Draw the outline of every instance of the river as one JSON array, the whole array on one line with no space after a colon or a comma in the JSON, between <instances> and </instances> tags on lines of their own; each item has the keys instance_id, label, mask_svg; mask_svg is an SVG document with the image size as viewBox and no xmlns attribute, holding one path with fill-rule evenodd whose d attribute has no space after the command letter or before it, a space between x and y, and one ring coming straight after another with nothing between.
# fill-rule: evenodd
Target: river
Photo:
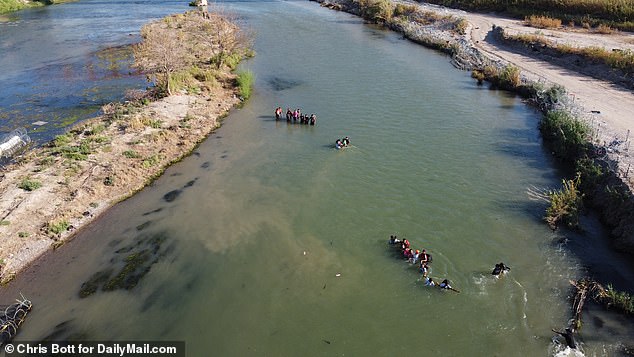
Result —
<instances>
[{"instance_id":1,"label":"river","mask_svg":"<svg viewBox=\"0 0 634 357\"><path fill-rule=\"evenodd\" d=\"M574 235L548 229L541 218L547 203L531 199L527 191L557 187L562 176L541 143L537 128L538 114L512 95L477 86L468 73L454 69L445 56L403 40L398 35L363 24L358 18L301 1L242 1L223 4L256 33L256 57L242 65L256 74L255 94L242 108L233 110L223 125L188 158L168 169L152 186L114 207L61 248L49 254L0 293L4 300L23 292L35 305L17 339L34 342L55 333L55 338L90 340L184 340L188 356L334 356L389 356L417 353L433 356L544 356L562 352L550 329L565 327L570 316L569 280L583 276L587 263L564 243ZM65 13L92 13L96 24L72 32L84 40L54 37L60 54L74 48L78 64L104 46L126 44L146 19L187 9L175 3L112 2L86 0L27 12L26 19L0 27L18 29L36 21L67 22ZM630 339L621 319L597 310L585 331L594 335L583 342L585 355L615 354L620 340ZM414 248L427 249L433 256L431 275L438 280L447 278L460 293L424 287L415 268L396 256L386 243L391 233L410 240ZM140 256L149 270L131 290L100 291L80 299L80 287L98 272L118 269ZM275 121L272 112L277 105L319 115L316 127ZM509 275L497 280L489 274L494 264L502 261L512 268ZM120 96L128 80L140 88L145 85L141 77L119 81L112 97ZM353 146L339 151L332 148L334 139L349 136ZM27 73L43 66L30 56L20 69ZM97 30L102 17L111 32L104 39ZM71 94L85 99L84 84L75 84ZM94 30L99 42L93 46L87 33ZM593 224L595 237L605 234ZM66 103L76 109L87 105Z\"/></svg>"}]
</instances>

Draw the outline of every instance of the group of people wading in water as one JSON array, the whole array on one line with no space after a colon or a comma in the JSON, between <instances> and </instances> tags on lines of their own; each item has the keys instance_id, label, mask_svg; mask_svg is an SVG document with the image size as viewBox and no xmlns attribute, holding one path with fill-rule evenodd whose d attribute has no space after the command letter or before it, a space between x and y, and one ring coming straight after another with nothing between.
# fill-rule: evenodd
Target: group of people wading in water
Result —
<instances>
[{"instance_id":1,"label":"group of people wading in water","mask_svg":"<svg viewBox=\"0 0 634 357\"><path fill-rule=\"evenodd\" d=\"M309 115L307 114L303 114L299 108L293 111L289 108L287 108L286 115L286 120L289 124L291 122L295 123L299 122L300 124L315 125L317 118L314 113ZM276 120L282 119L283 111L281 107L277 107L275 110L275 116Z\"/></svg>"},{"instance_id":2,"label":"group of people wading in water","mask_svg":"<svg viewBox=\"0 0 634 357\"><path fill-rule=\"evenodd\" d=\"M430 265L432 261L432 254L427 253L426 249L421 250L417 249L415 250L410 247L410 243L407 239L399 240L396 235L391 235L388 243L397 249L400 255L405 259L412 264L418 264L420 273L421 273L425 286L437 286L442 289L455 291L459 293L460 291L452 287L447 279L445 279L439 283L433 280L433 278L429 275L430 271Z\"/></svg>"},{"instance_id":3,"label":"group of people wading in water","mask_svg":"<svg viewBox=\"0 0 634 357\"><path fill-rule=\"evenodd\" d=\"M410 263L419 265L419 270L422 276L425 286L437 286L442 289L451 290L459 293L460 291L452 287L447 279L442 280L440 283L434 281L430 274L430 265L432 261L432 255L427 252L425 248L421 250L417 249L415 250L410 247L410 242L406 239L398 239L396 235L391 235L388 244L396 249L399 255ZM491 274L498 277L504 274L510 270L510 267L506 266L502 261L501 263L496 264Z\"/></svg>"},{"instance_id":4,"label":"group of people wading in water","mask_svg":"<svg viewBox=\"0 0 634 357\"><path fill-rule=\"evenodd\" d=\"M315 126L317 118L315 114L311 113L310 115L302 113L301 109L297 109L293 110L287 107L286 114L286 119L287 123L297 123ZM342 139L337 139L335 143L335 148L339 149L350 146L350 140L347 136ZM276 121L281 119L283 115L282 107L278 107L274 110Z\"/></svg>"}]
</instances>

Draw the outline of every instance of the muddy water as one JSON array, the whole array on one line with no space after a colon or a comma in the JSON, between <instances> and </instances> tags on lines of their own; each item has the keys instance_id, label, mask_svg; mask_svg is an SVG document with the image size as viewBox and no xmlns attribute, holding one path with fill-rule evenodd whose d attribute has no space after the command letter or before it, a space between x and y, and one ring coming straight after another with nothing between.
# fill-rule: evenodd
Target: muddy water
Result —
<instances>
[{"instance_id":1,"label":"muddy water","mask_svg":"<svg viewBox=\"0 0 634 357\"><path fill-rule=\"evenodd\" d=\"M548 230L541 220L545 203L529 199L528 188L556 187L561 177L542 148L536 127L537 115L512 96L476 86L467 74L451 68L447 58L400 39L396 35L363 25L358 19L304 2L239 2L226 4L257 32L256 57L244 65L257 75L255 94L243 108L234 111L217 131L189 158L171 168L150 187L111 210L65 246L52 253L0 293L5 300L22 291L36 304L18 338L36 341L52 334L57 338L92 340L185 340L189 356L300 355L391 356L418 352L433 356L552 355L564 349L554 343L551 329L565 326L569 317L568 281L584 274L583 243L575 254L562 243L570 236ZM433 254L432 277L450 280L460 294L424 287L415 268L395 256L385 243L391 233L410 239L414 248L426 248ZM618 348L607 330L626 332L621 321L598 313L588 330L602 337L584 340L586 355L611 354ZM277 105L318 113L315 127L276 122L271 112ZM502 280L490 277L490 269L500 260L513 268ZM354 146L341 151L332 149L333 140L348 135ZM621 281L632 277L624 272Z\"/></svg>"}]
</instances>

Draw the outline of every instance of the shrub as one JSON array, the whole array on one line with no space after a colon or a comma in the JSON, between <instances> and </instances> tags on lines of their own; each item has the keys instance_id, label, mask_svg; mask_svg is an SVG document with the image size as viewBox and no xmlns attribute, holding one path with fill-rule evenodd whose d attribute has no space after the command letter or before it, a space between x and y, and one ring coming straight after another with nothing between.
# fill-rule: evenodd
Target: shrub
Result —
<instances>
[{"instance_id":1,"label":"shrub","mask_svg":"<svg viewBox=\"0 0 634 357\"><path fill-rule=\"evenodd\" d=\"M64 134L56 136L52 143L54 147L61 147L66 145L72 141L72 135L70 134Z\"/></svg>"},{"instance_id":2,"label":"shrub","mask_svg":"<svg viewBox=\"0 0 634 357\"><path fill-rule=\"evenodd\" d=\"M103 184L107 186L114 186L115 180L114 176L110 175L108 176L106 176L103 181Z\"/></svg>"},{"instance_id":3,"label":"shrub","mask_svg":"<svg viewBox=\"0 0 634 357\"><path fill-rule=\"evenodd\" d=\"M562 23L560 19L559 19L542 16L531 15L531 16L525 18L525 23L530 26L540 28L560 28Z\"/></svg>"},{"instance_id":4,"label":"shrub","mask_svg":"<svg viewBox=\"0 0 634 357\"><path fill-rule=\"evenodd\" d=\"M63 220L56 223L53 223L49 222L48 227L48 232L57 235L68 230L70 228L70 224L67 220Z\"/></svg>"},{"instance_id":5,"label":"shrub","mask_svg":"<svg viewBox=\"0 0 634 357\"><path fill-rule=\"evenodd\" d=\"M18 236L21 238L25 238L30 236L31 235L27 232L20 231L22 232L18 232Z\"/></svg>"},{"instance_id":6,"label":"shrub","mask_svg":"<svg viewBox=\"0 0 634 357\"><path fill-rule=\"evenodd\" d=\"M518 67L511 65L507 65L501 72L499 76L499 83L503 88L507 88L512 89L519 87L521 83L520 69Z\"/></svg>"},{"instance_id":7,"label":"shrub","mask_svg":"<svg viewBox=\"0 0 634 357\"><path fill-rule=\"evenodd\" d=\"M128 158L139 158L140 156L136 151L132 150L127 150L122 153L123 155L124 156Z\"/></svg>"},{"instance_id":8,"label":"shrub","mask_svg":"<svg viewBox=\"0 0 634 357\"><path fill-rule=\"evenodd\" d=\"M629 314L634 314L634 297L626 292L621 292L616 290L609 284L607 288L604 292L601 297L608 306L613 306L620 310Z\"/></svg>"},{"instance_id":9,"label":"shrub","mask_svg":"<svg viewBox=\"0 0 634 357\"><path fill-rule=\"evenodd\" d=\"M104 124L99 124L95 126L86 131L85 134L89 136L96 135L97 135L103 132L106 128Z\"/></svg>"},{"instance_id":10,"label":"shrub","mask_svg":"<svg viewBox=\"0 0 634 357\"><path fill-rule=\"evenodd\" d=\"M415 5L398 3L394 8L394 12L393 15L397 17L400 16L408 16L417 11L417 6Z\"/></svg>"},{"instance_id":11,"label":"shrub","mask_svg":"<svg viewBox=\"0 0 634 357\"><path fill-rule=\"evenodd\" d=\"M476 79L478 84L481 85L485 79L485 75L482 71L478 70L473 70L471 76L472 78Z\"/></svg>"},{"instance_id":12,"label":"shrub","mask_svg":"<svg viewBox=\"0 0 634 357\"><path fill-rule=\"evenodd\" d=\"M580 188L585 192L594 188L598 186L599 182L603 179L604 171L601 166L597 164L591 158L585 157L580 159L575 162L575 166L577 174L580 178L581 182Z\"/></svg>"},{"instance_id":13,"label":"shrub","mask_svg":"<svg viewBox=\"0 0 634 357\"><path fill-rule=\"evenodd\" d=\"M362 17L370 21L379 23L380 22L385 22L389 21L392 17L395 9L394 5L391 1L387 0L360 0L359 3Z\"/></svg>"},{"instance_id":14,"label":"shrub","mask_svg":"<svg viewBox=\"0 0 634 357\"><path fill-rule=\"evenodd\" d=\"M588 140L590 129L587 124L573 117L570 113L560 110L556 110L547 112L540 122L540 130L544 138L552 148L556 156L560 157L569 161L573 161L584 155L589 145Z\"/></svg>"},{"instance_id":15,"label":"shrub","mask_svg":"<svg viewBox=\"0 0 634 357\"><path fill-rule=\"evenodd\" d=\"M150 120L148 124L151 128L158 129L160 129L162 125L162 121L159 119L155 119L157 120Z\"/></svg>"},{"instance_id":16,"label":"shrub","mask_svg":"<svg viewBox=\"0 0 634 357\"><path fill-rule=\"evenodd\" d=\"M19 183L18 187L26 191L33 191L41 187L42 186L41 182L34 180L29 179L31 178L25 178Z\"/></svg>"},{"instance_id":17,"label":"shrub","mask_svg":"<svg viewBox=\"0 0 634 357\"><path fill-rule=\"evenodd\" d=\"M600 24L596 27L595 31L598 33L605 34L611 34L615 32L616 31L609 26L604 24Z\"/></svg>"},{"instance_id":18,"label":"shrub","mask_svg":"<svg viewBox=\"0 0 634 357\"><path fill-rule=\"evenodd\" d=\"M461 35L465 35L466 34L466 30L469 24L469 22L464 18L459 18L453 25L453 30L457 33Z\"/></svg>"},{"instance_id":19,"label":"shrub","mask_svg":"<svg viewBox=\"0 0 634 357\"><path fill-rule=\"evenodd\" d=\"M148 168L156 165L160 162L160 158L158 155L154 155L152 156L147 158L142 162L142 166L145 168Z\"/></svg>"},{"instance_id":20,"label":"shrub","mask_svg":"<svg viewBox=\"0 0 634 357\"><path fill-rule=\"evenodd\" d=\"M550 206L547 208L545 220L552 229L556 228L560 222L565 224L571 228L577 228L579 211L582 206L582 196L578 189L580 178L578 177L573 180L563 180L563 188L559 190L549 192Z\"/></svg>"},{"instance_id":21,"label":"shrub","mask_svg":"<svg viewBox=\"0 0 634 357\"><path fill-rule=\"evenodd\" d=\"M252 90L253 85L255 78L253 72L246 70L248 71L242 71L238 73L237 82L239 89L239 93L242 98L246 100L250 97Z\"/></svg>"},{"instance_id":22,"label":"shrub","mask_svg":"<svg viewBox=\"0 0 634 357\"><path fill-rule=\"evenodd\" d=\"M10 221L6 220L0 220L0 226L6 226L10 225Z\"/></svg>"}]
</instances>

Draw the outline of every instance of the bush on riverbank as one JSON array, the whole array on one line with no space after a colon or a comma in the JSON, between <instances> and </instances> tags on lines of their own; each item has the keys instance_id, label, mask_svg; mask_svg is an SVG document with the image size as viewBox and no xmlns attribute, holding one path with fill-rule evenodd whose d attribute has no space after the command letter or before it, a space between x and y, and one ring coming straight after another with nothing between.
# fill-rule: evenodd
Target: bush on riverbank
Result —
<instances>
[{"instance_id":1,"label":"bush on riverbank","mask_svg":"<svg viewBox=\"0 0 634 357\"><path fill-rule=\"evenodd\" d=\"M34 6L39 6L44 5L40 2L28 2L17 0L0 0L0 14L16 11L26 8Z\"/></svg>"},{"instance_id":2,"label":"bush on riverbank","mask_svg":"<svg viewBox=\"0 0 634 357\"><path fill-rule=\"evenodd\" d=\"M550 205L547 209L545 219L551 229L555 229L560 222L571 228L577 228L579 223L579 212L582 206L582 199L583 195L578 190L580 179L578 176L575 180L563 180L563 187L559 190L550 191L548 194L550 201Z\"/></svg>"},{"instance_id":3,"label":"bush on riverbank","mask_svg":"<svg viewBox=\"0 0 634 357\"><path fill-rule=\"evenodd\" d=\"M590 146L589 139L590 129L587 124L577 119L567 111L561 110L553 110L546 113L540 122L539 128L542 135L547 143L552 149L555 155L566 161L573 163L579 158L585 155Z\"/></svg>"},{"instance_id":4,"label":"bush on riverbank","mask_svg":"<svg viewBox=\"0 0 634 357\"><path fill-rule=\"evenodd\" d=\"M357 2L361 12L361 16L365 19L377 23L385 23L391 20L394 14L395 6L390 0L353 0Z\"/></svg>"}]
</instances>

